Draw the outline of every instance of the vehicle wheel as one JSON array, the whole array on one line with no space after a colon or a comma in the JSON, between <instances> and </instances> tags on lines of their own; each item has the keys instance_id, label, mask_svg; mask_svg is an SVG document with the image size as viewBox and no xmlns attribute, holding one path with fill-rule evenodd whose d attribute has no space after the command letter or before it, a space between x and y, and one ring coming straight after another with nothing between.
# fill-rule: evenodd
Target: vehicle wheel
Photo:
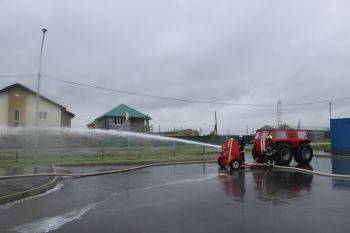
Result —
<instances>
[{"instance_id":1,"label":"vehicle wheel","mask_svg":"<svg viewBox=\"0 0 350 233\"><path fill-rule=\"evenodd\" d=\"M234 159L231 165L232 169L236 170L239 169L240 165L239 160L238 159Z\"/></svg>"},{"instance_id":2,"label":"vehicle wheel","mask_svg":"<svg viewBox=\"0 0 350 233\"><path fill-rule=\"evenodd\" d=\"M277 165L288 166L290 163L293 157L293 151L290 145L288 144L281 144L277 146L276 151L273 155L273 158L275 162Z\"/></svg>"},{"instance_id":3,"label":"vehicle wheel","mask_svg":"<svg viewBox=\"0 0 350 233\"><path fill-rule=\"evenodd\" d=\"M263 163L265 162L265 158L264 160L263 155L261 155L257 154L256 149L256 145L254 145L252 149L252 156L254 160L258 163Z\"/></svg>"},{"instance_id":4,"label":"vehicle wheel","mask_svg":"<svg viewBox=\"0 0 350 233\"><path fill-rule=\"evenodd\" d=\"M225 168L226 164L226 160L225 162L226 159L224 157L220 157L218 160L218 164L221 168Z\"/></svg>"},{"instance_id":5,"label":"vehicle wheel","mask_svg":"<svg viewBox=\"0 0 350 233\"><path fill-rule=\"evenodd\" d=\"M252 149L252 156L255 161L257 157L256 146L255 144Z\"/></svg>"},{"instance_id":6,"label":"vehicle wheel","mask_svg":"<svg viewBox=\"0 0 350 233\"><path fill-rule=\"evenodd\" d=\"M309 164L313 157L313 151L310 145L304 143L300 145L299 146L294 157L295 161L299 164Z\"/></svg>"}]
</instances>

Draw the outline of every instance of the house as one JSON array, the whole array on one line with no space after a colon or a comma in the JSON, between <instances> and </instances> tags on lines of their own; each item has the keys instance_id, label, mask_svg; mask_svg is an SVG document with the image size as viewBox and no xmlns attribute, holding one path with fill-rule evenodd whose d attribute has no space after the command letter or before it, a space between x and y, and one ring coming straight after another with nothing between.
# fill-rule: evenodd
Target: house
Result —
<instances>
[{"instance_id":1,"label":"house","mask_svg":"<svg viewBox=\"0 0 350 233\"><path fill-rule=\"evenodd\" d=\"M96 129L96 124L93 120L93 122L91 122L88 124L87 125L88 129Z\"/></svg>"},{"instance_id":2,"label":"house","mask_svg":"<svg viewBox=\"0 0 350 233\"><path fill-rule=\"evenodd\" d=\"M32 127L36 126L36 118L37 114L36 109L36 105L37 101L36 96L36 92L23 85L16 83L0 90L0 126L5 127ZM45 97L40 95L39 100L38 127L71 127L71 120L75 115L67 110L65 107Z\"/></svg>"},{"instance_id":3,"label":"house","mask_svg":"<svg viewBox=\"0 0 350 233\"><path fill-rule=\"evenodd\" d=\"M118 106L99 117L89 124L88 123L88 128L105 129L123 130L127 131L148 132L150 131L149 123L150 117L126 105L122 104Z\"/></svg>"},{"instance_id":4,"label":"house","mask_svg":"<svg viewBox=\"0 0 350 233\"><path fill-rule=\"evenodd\" d=\"M163 132L158 133L163 136L171 136L169 137L174 136L198 136L199 134L199 132L195 130L189 129L181 129L183 130L178 130Z\"/></svg>"}]
</instances>

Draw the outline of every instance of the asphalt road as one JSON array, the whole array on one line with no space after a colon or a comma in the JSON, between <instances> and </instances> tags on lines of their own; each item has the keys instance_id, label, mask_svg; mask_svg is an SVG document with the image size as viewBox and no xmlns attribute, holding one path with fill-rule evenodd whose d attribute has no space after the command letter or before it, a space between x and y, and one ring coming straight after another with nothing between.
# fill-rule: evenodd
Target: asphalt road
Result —
<instances>
[{"instance_id":1,"label":"asphalt road","mask_svg":"<svg viewBox=\"0 0 350 233\"><path fill-rule=\"evenodd\" d=\"M202 232L303 232L307 233L318 232L350 232L350 181L342 181L329 178L282 171L275 171L267 169L242 170L238 171L220 170L216 164L179 165L149 168L128 173L68 180L63 182L56 191L42 196L0 207L0 220L1 232L26 232L30 233L49 232L82 232L86 233L93 232L168 232ZM313 170L334 171L341 173L349 173L350 167L349 160L318 159L313 160Z\"/></svg>"}]
</instances>

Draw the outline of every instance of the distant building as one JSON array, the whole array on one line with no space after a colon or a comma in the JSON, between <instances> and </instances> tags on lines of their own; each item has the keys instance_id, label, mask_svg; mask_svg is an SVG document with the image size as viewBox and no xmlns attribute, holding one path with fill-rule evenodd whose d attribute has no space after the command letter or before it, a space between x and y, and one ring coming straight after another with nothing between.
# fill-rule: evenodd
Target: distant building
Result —
<instances>
[{"instance_id":1,"label":"distant building","mask_svg":"<svg viewBox=\"0 0 350 233\"><path fill-rule=\"evenodd\" d=\"M90 129L95 129L96 127L96 123L94 122L89 122L91 123L87 124L87 127Z\"/></svg>"},{"instance_id":2,"label":"distant building","mask_svg":"<svg viewBox=\"0 0 350 233\"><path fill-rule=\"evenodd\" d=\"M350 155L350 118L342 118L340 119L331 119L330 121L331 133L331 146L332 154L341 154Z\"/></svg>"},{"instance_id":3,"label":"distant building","mask_svg":"<svg viewBox=\"0 0 350 233\"><path fill-rule=\"evenodd\" d=\"M181 130L177 130L165 132L160 132L160 135L165 136L198 136L199 134L199 132L195 130L189 129L183 129Z\"/></svg>"},{"instance_id":4,"label":"distant building","mask_svg":"<svg viewBox=\"0 0 350 233\"><path fill-rule=\"evenodd\" d=\"M87 125L88 128L105 129L123 130L127 131L144 132L149 132L150 130L149 123L150 117L128 106L121 104L108 112L97 118L92 122Z\"/></svg>"},{"instance_id":5,"label":"distant building","mask_svg":"<svg viewBox=\"0 0 350 233\"><path fill-rule=\"evenodd\" d=\"M36 92L23 85L17 83L0 90L0 126L13 127L34 127L36 124ZM43 127L71 127L71 120L75 115L67 110L65 107L45 97L40 95L39 100L39 113L38 126Z\"/></svg>"}]
</instances>

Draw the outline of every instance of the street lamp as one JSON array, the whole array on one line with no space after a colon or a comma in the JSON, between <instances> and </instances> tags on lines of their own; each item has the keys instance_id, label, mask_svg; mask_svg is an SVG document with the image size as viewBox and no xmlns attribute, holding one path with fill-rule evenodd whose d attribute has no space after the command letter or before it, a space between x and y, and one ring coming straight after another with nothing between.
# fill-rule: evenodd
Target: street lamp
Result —
<instances>
[{"instance_id":1,"label":"street lamp","mask_svg":"<svg viewBox=\"0 0 350 233\"><path fill-rule=\"evenodd\" d=\"M37 83L36 103L36 118L35 125L37 130L38 126L39 120L38 122L39 116L39 104L40 88L41 72L42 56L43 48L44 44L45 34L47 31L46 27L45 29L44 27L42 30L43 33L41 46L39 62L38 76Z\"/></svg>"},{"instance_id":2,"label":"street lamp","mask_svg":"<svg viewBox=\"0 0 350 233\"><path fill-rule=\"evenodd\" d=\"M45 36L46 31L47 33L47 29L45 28L42 29L43 34L42 39L40 54L39 62L38 77L37 81L36 106L36 110L35 129L35 140L34 149L35 151L33 155L33 160L36 161L37 159L38 153L39 137L38 133L39 117L39 106L40 88L41 73L42 55L44 42Z\"/></svg>"}]
</instances>

